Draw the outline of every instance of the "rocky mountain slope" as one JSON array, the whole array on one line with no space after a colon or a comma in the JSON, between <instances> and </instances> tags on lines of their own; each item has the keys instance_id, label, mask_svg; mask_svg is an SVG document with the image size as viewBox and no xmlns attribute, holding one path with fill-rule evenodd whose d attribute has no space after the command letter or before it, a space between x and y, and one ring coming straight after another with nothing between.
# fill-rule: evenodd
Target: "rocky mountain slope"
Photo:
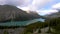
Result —
<instances>
[{"instance_id":1,"label":"rocky mountain slope","mask_svg":"<svg viewBox=\"0 0 60 34\"><path fill-rule=\"evenodd\" d=\"M32 11L29 13L27 13L27 12L20 9L14 6L8 5L0 5L0 22L11 21L11 20L16 21L21 21L34 19L42 17L35 12L32 12Z\"/></svg>"}]
</instances>

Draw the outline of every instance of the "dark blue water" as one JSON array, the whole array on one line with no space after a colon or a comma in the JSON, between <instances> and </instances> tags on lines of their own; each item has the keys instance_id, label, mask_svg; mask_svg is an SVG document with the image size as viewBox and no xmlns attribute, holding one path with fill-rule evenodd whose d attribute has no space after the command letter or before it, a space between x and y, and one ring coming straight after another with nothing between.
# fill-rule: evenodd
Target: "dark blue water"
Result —
<instances>
[{"instance_id":1,"label":"dark blue water","mask_svg":"<svg viewBox=\"0 0 60 34\"><path fill-rule=\"evenodd\" d=\"M25 21L20 21L12 22L14 21L5 23L0 23L0 26L25 26L35 22L40 21L44 22L44 19L40 19L42 18L38 19L37 19Z\"/></svg>"}]
</instances>

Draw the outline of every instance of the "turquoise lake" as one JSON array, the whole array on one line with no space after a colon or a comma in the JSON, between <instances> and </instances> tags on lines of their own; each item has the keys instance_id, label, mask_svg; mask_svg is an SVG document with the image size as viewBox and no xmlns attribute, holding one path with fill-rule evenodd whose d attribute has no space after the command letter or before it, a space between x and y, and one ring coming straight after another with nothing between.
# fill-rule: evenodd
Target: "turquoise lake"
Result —
<instances>
[{"instance_id":1,"label":"turquoise lake","mask_svg":"<svg viewBox=\"0 0 60 34\"><path fill-rule=\"evenodd\" d=\"M3 23L0 23L0 26L25 26L35 22L40 21L44 22L44 19L39 18L41 19L36 19L25 21L16 21L15 23L15 21Z\"/></svg>"}]
</instances>

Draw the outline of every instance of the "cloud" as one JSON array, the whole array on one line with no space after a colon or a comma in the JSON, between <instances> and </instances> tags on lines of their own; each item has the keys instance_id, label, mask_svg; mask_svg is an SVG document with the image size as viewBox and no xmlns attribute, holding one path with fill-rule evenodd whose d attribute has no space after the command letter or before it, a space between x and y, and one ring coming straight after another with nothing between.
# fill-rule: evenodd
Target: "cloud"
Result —
<instances>
[{"instance_id":1,"label":"cloud","mask_svg":"<svg viewBox=\"0 0 60 34\"><path fill-rule=\"evenodd\" d=\"M31 0L0 0L0 5L8 4L9 5L20 6L25 6L31 3L33 1Z\"/></svg>"},{"instance_id":2,"label":"cloud","mask_svg":"<svg viewBox=\"0 0 60 34\"><path fill-rule=\"evenodd\" d=\"M6 0L0 0L0 5L2 5L6 4Z\"/></svg>"},{"instance_id":3,"label":"cloud","mask_svg":"<svg viewBox=\"0 0 60 34\"><path fill-rule=\"evenodd\" d=\"M11 1L7 1L7 4L15 5L16 6L21 6L19 7L24 6L25 6L29 5L32 1L33 0L9 0Z\"/></svg>"},{"instance_id":4,"label":"cloud","mask_svg":"<svg viewBox=\"0 0 60 34\"><path fill-rule=\"evenodd\" d=\"M60 3L57 3L53 5L52 8L55 9L60 9Z\"/></svg>"},{"instance_id":5,"label":"cloud","mask_svg":"<svg viewBox=\"0 0 60 34\"><path fill-rule=\"evenodd\" d=\"M48 3L54 1L52 0L0 0L0 5L4 5L5 4L17 6L19 8L23 10L27 10L25 11L29 10L36 11L40 14L42 15L49 14L56 12L58 11L50 9L48 10L38 10L47 4ZM57 7L59 7L60 5L59 6L60 3L57 4L52 6L52 8Z\"/></svg>"},{"instance_id":6,"label":"cloud","mask_svg":"<svg viewBox=\"0 0 60 34\"><path fill-rule=\"evenodd\" d=\"M36 11L41 15L45 15L55 13L59 11L55 9L60 9L60 3L55 3L57 4L52 5L50 9L43 9Z\"/></svg>"},{"instance_id":7,"label":"cloud","mask_svg":"<svg viewBox=\"0 0 60 34\"><path fill-rule=\"evenodd\" d=\"M30 9L28 10L34 10L32 11L40 9L42 7L46 4L52 1L53 0L0 0L0 5L4 5L5 4L17 6L21 7L22 9L27 8L29 8L26 10Z\"/></svg>"},{"instance_id":8,"label":"cloud","mask_svg":"<svg viewBox=\"0 0 60 34\"><path fill-rule=\"evenodd\" d=\"M29 10L35 11L41 8L46 4L49 2L53 1L51 0L33 0L32 3L27 6L23 7L19 7L23 9L25 8L29 8L26 10L30 9Z\"/></svg>"},{"instance_id":9,"label":"cloud","mask_svg":"<svg viewBox=\"0 0 60 34\"><path fill-rule=\"evenodd\" d=\"M59 12L56 10L51 9L47 10L42 10L36 11L41 15L46 15L49 14L47 15L54 13Z\"/></svg>"},{"instance_id":10,"label":"cloud","mask_svg":"<svg viewBox=\"0 0 60 34\"><path fill-rule=\"evenodd\" d=\"M32 4L28 6L30 9L31 10L36 10L43 6L44 4L48 2L49 1L43 0L33 0Z\"/></svg>"}]
</instances>

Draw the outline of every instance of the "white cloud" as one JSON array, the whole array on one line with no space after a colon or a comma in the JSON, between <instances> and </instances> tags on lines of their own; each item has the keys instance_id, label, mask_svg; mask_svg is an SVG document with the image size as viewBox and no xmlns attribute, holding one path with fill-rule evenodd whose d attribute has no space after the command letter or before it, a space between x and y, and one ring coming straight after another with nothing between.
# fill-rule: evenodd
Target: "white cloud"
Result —
<instances>
[{"instance_id":1,"label":"white cloud","mask_svg":"<svg viewBox=\"0 0 60 34\"><path fill-rule=\"evenodd\" d=\"M41 15L46 15L49 14L47 15L58 12L57 10L48 9L50 10L42 10L36 11Z\"/></svg>"},{"instance_id":2,"label":"white cloud","mask_svg":"<svg viewBox=\"0 0 60 34\"><path fill-rule=\"evenodd\" d=\"M57 4L52 5L50 9L44 10L44 9L36 11L41 15L45 15L55 13L59 11L55 9L60 9L60 3L55 3Z\"/></svg>"},{"instance_id":3,"label":"white cloud","mask_svg":"<svg viewBox=\"0 0 60 34\"><path fill-rule=\"evenodd\" d=\"M37 10L41 7L45 5L47 3L51 1L49 0L33 0L32 4L30 5L29 6L30 10Z\"/></svg>"},{"instance_id":4,"label":"white cloud","mask_svg":"<svg viewBox=\"0 0 60 34\"><path fill-rule=\"evenodd\" d=\"M27 8L29 8L26 10L32 10L33 11L37 10L41 8L46 4L52 1L53 0L33 0L32 3L27 6L23 7L21 7L22 9Z\"/></svg>"},{"instance_id":5,"label":"white cloud","mask_svg":"<svg viewBox=\"0 0 60 34\"><path fill-rule=\"evenodd\" d=\"M53 5L52 8L55 9L60 9L60 3L57 3Z\"/></svg>"}]
</instances>

